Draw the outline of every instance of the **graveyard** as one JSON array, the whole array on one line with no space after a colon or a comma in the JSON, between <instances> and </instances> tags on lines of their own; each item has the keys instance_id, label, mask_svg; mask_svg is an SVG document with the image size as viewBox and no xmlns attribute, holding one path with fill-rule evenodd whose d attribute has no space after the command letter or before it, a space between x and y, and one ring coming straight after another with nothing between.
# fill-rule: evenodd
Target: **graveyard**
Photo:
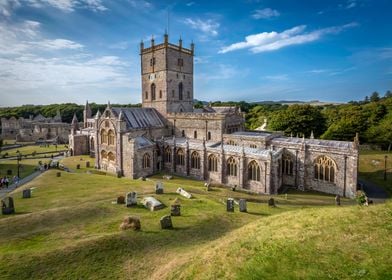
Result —
<instances>
[{"instance_id":1,"label":"graveyard","mask_svg":"<svg viewBox=\"0 0 392 280\"><path fill-rule=\"evenodd\" d=\"M87 156L66 158L62 161L72 172L49 170L11 194L15 208L15 215L0 215L0 279L95 279L99 278L130 279L262 279L266 278L287 279L285 272L290 273L292 278L350 279L363 277L385 279L391 277L390 245L392 226L392 203L372 205L368 207L358 206L354 200L341 198L341 206L336 206L334 196L311 192L299 192L291 190L286 194L267 196L249 194L214 185L208 190L201 181L177 177L170 178L160 174L143 179L133 180L122 178L96 171ZM153 198L163 205L152 211L143 205L144 198ZM136 204L127 205L130 192L137 193ZM136 217L140 222L140 229L133 230L134 221L126 217ZM240 212L240 199L246 199L246 212ZM174 205L180 206L180 213L170 215ZM26 193L27 188L31 190L29 199ZM271 197L274 205L269 206ZM228 203L228 198L234 199Z\"/></svg>"}]
</instances>

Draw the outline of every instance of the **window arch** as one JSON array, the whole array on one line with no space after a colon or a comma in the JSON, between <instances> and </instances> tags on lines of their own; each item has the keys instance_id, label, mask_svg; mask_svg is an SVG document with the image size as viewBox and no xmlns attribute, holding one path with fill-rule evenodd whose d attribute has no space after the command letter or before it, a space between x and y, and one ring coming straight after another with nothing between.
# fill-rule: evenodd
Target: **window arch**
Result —
<instances>
[{"instance_id":1,"label":"window arch","mask_svg":"<svg viewBox=\"0 0 392 280\"><path fill-rule=\"evenodd\" d=\"M185 131L183 129L181 133L182 137L185 137Z\"/></svg>"},{"instance_id":2,"label":"window arch","mask_svg":"<svg viewBox=\"0 0 392 280\"><path fill-rule=\"evenodd\" d=\"M106 131L105 130L101 130L101 143L103 144L107 144L108 142L108 135Z\"/></svg>"},{"instance_id":3,"label":"window arch","mask_svg":"<svg viewBox=\"0 0 392 280\"><path fill-rule=\"evenodd\" d=\"M260 168L257 162L255 161L251 161L248 166L248 179L251 180L256 181L260 181Z\"/></svg>"},{"instance_id":4,"label":"window arch","mask_svg":"<svg viewBox=\"0 0 392 280\"><path fill-rule=\"evenodd\" d=\"M159 93L159 97L161 100L162 96L162 90L160 90Z\"/></svg>"},{"instance_id":5,"label":"window arch","mask_svg":"<svg viewBox=\"0 0 392 280\"><path fill-rule=\"evenodd\" d=\"M95 142L94 144L94 138L91 138L90 141L90 150L94 150L95 148L95 144L94 146Z\"/></svg>"},{"instance_id":6,"label":"window arch","mask_svg":"<svg viewBox=\"0 0 392 280\"><path fill-rule=\"evenodd\" d=\"M238 167L236 161L233 157L230 157L227 161L227 174L230 176L237 176L237 171Z\"/></svg>"},{"instance_id":7,"label":"window arch","mask_svg":"<svg viewBox=\"0 0 392 280\"><path fill-rule=\"evenodd\" d=\"M176 161L177 165L185 165L185 154L183 149L178 149L176 155L177 156L176 159L177 159Z\"/></svg>"},{"instance_id":8,"label":"window arch","mask_svg":"<svg viewBox=\"0 0 392 280\"><path fill-rule=\"evenodd\" d=\"M104 150L102 150L101 153L101 158L103 159L107 159L107 152Z\"/></svg>"},{"instance_id":9,"label":"window arch","mask_svg":"<svg viewBox=\"0 0 392 280\"><path fill-rule=\"evenodd\" d=\"M146 91L145 94L145 99L148 99L148 91Z\"/></svg>"},{"instance_id":10,"label":"window arch","mask_svg":"<svg viewBox=\"0 0 392 280\"><path fill-rule=\"evenodd\" d=\"M208 171L217 172L218 170L218 161L216 156L212 154L208 157Z\"/></svg>"},{"instance_id":11,"label":"window arch","mask_svg":"<svg viewBox=\"0 0 392 280\"><path fill-rule=\"evenodd\" d=\"M146 152L143 156L143 159L142 166L144 169L149 168L150 168L151 164L150 155L147 153Z\"/></svg>"},{"instance_id":12,"label":"window arch","mask_svg":"<svg viewBox=\"0 0 392 280\"><path fill-rule=\"evenodd\" d=\"M164 152L164 161L167 163L171 163L171 151L170 147L166 147L165 151Z\"/></svg>"},{"instance_id":13,"label":"window arch","mask_svg":"<svg viewBox=\"0 0 392 280\"><path fill-rule=\"evenodd\" d=\"M194 131L194 139L197 139L197 131Z\"/></svg>"},{"instance_id":14,"label":"window arch","mask_svg":"<svg viewBox=\"0 0 392 280\"><path fill-rule=\"evenodd\" d=\"M195 151L191 155L191 168L196 169L200 169L200 157L199 153Z\"/></svg>"},{"instance_id":15,"label":"window arch","mask_svg":"<svg viewBox=\"0 0 392 280\"><path fill-rule=\"evenodd\" d=\"M152 83L151 86L151 99L154 100L156 99L156 87L155 83Z\"/></svg>"},{"instance_id":16,"label":"window arch","mask_svg":"<svg viewBox=\"0 0 392 280\"><path fill-rule=\"evenodd\" d=\"M291 156L287 154L284 154L282 158L282 173L288 175L293 175L293 161Z\"/></svg>"},{"instance_id":17,"label":"window arch","mask_svg":"<svg viewBox=\"0 0 392 280\"><path fill-rule=\"evenodd\" d=\"M179 100L183 100L183 85L181 81L178 86L179 94Z\"/></svg>"},{"instance_id":18,"label":"window arch","mask_svg":"<svg viewBox=\"0 0 392 280\"><path fill-rule=\"evenodd\" d=\"M212 132L208 131L207 136L207 140L211 140L211 133Z\"/></svg>"},{"instance_id":19,"label":"window arch","mask_svg":"<svg viewBox=\"0 0 392 280\"><path fill-rule=\"evenodd\" d=\"M335 180L336 166L335 162L330 158L326 156L321 156L315 161L314 168L314 178L317 180L329 182L334 183Z\"/></svg>"},{"instance_id":20,"label":"window arch","mask_svg":"<svg viewBox=\"0 0 392 280\"><path fill-rule=\"evenodd\" d=\"M115 155L111 152L110 151L107 155L107 157L109 161L113 161L114 163L115 159Z\"/></svg>"},{"instance_id":21,"label":"window arch","mask_svg":"<svg viewBox=\"0 0 392 280\"><path fill-rule=\"evenodd\" d=\"M108 144L111 145L115 145L115 135L113 130L109 130L108 135Z\"/></svg>"}]
</instances>

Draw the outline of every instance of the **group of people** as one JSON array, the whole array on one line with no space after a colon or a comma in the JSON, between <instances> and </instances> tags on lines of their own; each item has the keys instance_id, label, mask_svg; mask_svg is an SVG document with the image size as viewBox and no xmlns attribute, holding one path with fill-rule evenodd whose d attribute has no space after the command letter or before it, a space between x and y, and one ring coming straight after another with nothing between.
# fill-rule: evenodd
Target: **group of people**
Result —
<instances>
[{"instance_id":1,"label":"group of people","mask_svg":"<svg viewBox=\"0 0 392 280\"><path fill-rule=\"evenodd\" d=\"M0 188L8 188L9 185L13 183L16 183L14 184L18 185L20 179L19 177L15 175L12 179L8 178L8 176L3 176L5 177L0 178Z\"/></svg>"}]
</instances>

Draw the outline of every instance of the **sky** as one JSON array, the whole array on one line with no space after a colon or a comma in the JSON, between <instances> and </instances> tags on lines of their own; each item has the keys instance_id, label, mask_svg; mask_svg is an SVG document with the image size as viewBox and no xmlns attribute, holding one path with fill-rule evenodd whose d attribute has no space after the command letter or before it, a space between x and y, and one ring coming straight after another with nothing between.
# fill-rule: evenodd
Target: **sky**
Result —
<instances>
[{"instance_id":1,"label":"sky","mask_svg":"<svg viewBox=\"0 0 392 280\"><path fill-rule=\"evenodd\" d=\"M309 101L313 100L343 102L362 99L376 90L382 95L388 90L392 90L392 0L347 0L313 1L269 0L184 1L154 0L0 0L0 106L16 106L26 104L77 103L82 105L85 101L100 103L141 103L141 87L139 45L141 40L149 47L152 35L157 43L163 42L163 33L168 30L170 42L177 43L181 36L185 47L189 47L191 42L195 42L194 97L199 100L210 101L233 101L296 100Z\"/></svg>"}]
</instances>

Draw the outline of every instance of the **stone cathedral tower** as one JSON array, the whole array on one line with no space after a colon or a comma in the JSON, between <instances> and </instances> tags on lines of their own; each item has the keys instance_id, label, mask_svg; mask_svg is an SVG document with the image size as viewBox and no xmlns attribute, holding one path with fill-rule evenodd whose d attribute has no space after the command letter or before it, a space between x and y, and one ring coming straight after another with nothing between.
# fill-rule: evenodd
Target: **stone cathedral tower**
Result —
<instances>
[{"instance_id":1,"label":"stone cathedral tower","mask_svg":"<svg viewBox=\"0 0 392 280\"><path fill-rule=\"evenodd\" d=\"M142 41L140 46L141 64L142 90L142 106L154 108L160 112L165 117L167 113L184 112L193 112L193 66L194 46L193 42L190 49L183 48L181 38L178 45L169 43L168 35L164 34L164 43L155 45L154 39L151 39L151 46L146 49Z\"/></svg>"}]
</instances>

